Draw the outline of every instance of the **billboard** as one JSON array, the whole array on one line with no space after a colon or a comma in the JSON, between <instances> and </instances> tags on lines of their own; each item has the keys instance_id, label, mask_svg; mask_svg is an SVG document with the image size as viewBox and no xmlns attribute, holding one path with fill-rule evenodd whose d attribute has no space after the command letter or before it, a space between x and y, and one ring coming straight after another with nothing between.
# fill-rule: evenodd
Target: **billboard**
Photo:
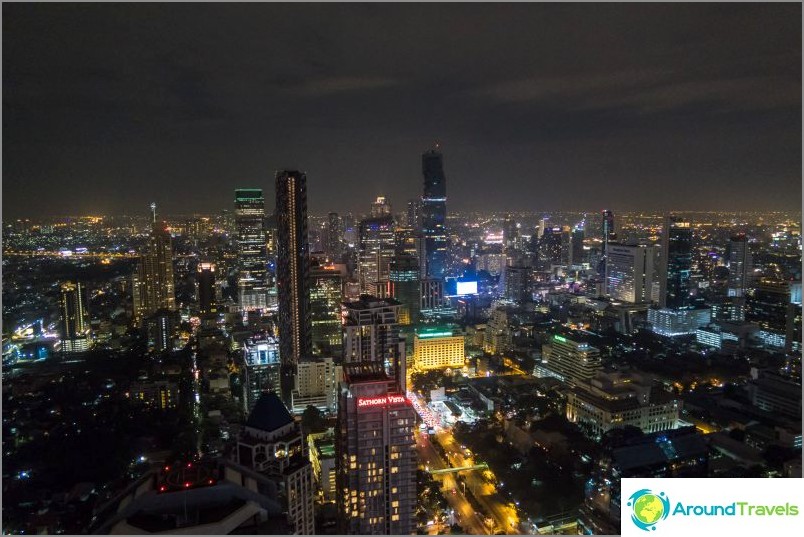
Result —
<instances>
[{"instance_id":1,"label":"billboard","mask_svg":"<svg viewBox=\"0 0 804 537\"><path fill-rule=\"evenodd\" d=\"M477 281L457 281L457 295L468 295L477 294Z\"/></svg>"}]
</instances>

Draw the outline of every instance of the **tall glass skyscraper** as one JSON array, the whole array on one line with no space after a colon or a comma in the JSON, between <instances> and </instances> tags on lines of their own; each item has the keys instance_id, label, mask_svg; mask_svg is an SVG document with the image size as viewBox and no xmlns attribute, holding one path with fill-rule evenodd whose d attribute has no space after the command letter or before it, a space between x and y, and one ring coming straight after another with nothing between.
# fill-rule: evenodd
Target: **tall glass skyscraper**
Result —
<instances>
[{"instance_id":1,"label":"tall glass skyscraper","mask_svg":"<svg viewBox=\"0 0 804 537\"><path fill-rule=\"evenodd\" d=\"M236 189L235 194L235 221L237 233L238 268L238 301L242 310L247 311L267 308L267 262L265 222L265 207L262 189Z\"/></svg>"},{"instance_id":2,"label":"tall glass skyscraper","mask_svg":"<svg viewBox=\"0 0 804 537\"><path fill-rule=\"evenodd\" d=\"M684 308L692 305L690 294L690 279L692 264L692 228L690 222L682 218L670 215L665 219L662 241L662 256L661 260L662 274L660 292L660 307L673 309Z\"/></svg>"},{"instance_id":3,"label":"tall glass skyscraper","mask_svg":"<svg viewBox=\"0 0 804 537\"><path fill-rule=\"evenodd\" d=\"M276 212L278 243L277 248L278 323L279 329L280 357L282 364L282 396L286 404L290 404L295 365L302 359L310 357L312 352L309 281L309 257L306 182L306 175L302 172L285 170L276 173Z\"/></svg>"},{"instance_id":4,"label":"tall glass skyscraper","mask_svg":"<svg viewBox=\"0 0 804 537\"><path fill-rule=\"evenodd\" d=\"M446 180L443 169L443 156L438 150L429 150L422 155L422 166L424 181L424 187L422 199L422 229L425 239L425 247L424 272L429 279L440 279L444 277L447 262L446 219Z\"/></svg>"},{"instance_id":5,"label":"tall glass skyscraper","mask_svg":"<svg viewBox=\"0 0 804 537\"><path fill-rule=\"evenodd\" d=\"M81 282L66 282L61 284L61 298L60 302L61 310L60 326L61 340L61 351L65 353L74 353L86 351L91 345L90 319L88 314L86 288L82 286Z\"/></svg>"}]
</instances>

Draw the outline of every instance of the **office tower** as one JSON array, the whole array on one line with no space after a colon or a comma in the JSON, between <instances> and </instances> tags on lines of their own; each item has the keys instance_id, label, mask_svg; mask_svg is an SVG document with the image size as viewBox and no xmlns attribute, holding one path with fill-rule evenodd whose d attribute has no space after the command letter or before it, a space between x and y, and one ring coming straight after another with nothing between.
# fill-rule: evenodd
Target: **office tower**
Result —
<instances>
[{"instance_id":1,"label":"office tower","mask_svg":"<svg viewBox=\"0 0 804 537\"><path fill-rule=\"evenodd\" d=\"M517 239L519 238L519 227L513 219L509 215L506 219L503 226L503 247L505 251L516 250Z\"/></svg>"},{"instance_id":2,"label":"office tower","mask_svg":"<svg viewBox=\"0 0 804 537\"><path fill-rule=\"evenodd\" d=\"M343 378L341 366L336 364L332 358L328 357L324 358L317 357L298 363L295 379L295 385L292 395L292 404L291 408L294 413L301 415L308 406L314 406L323 412L334 412L337 407L337 387Z\"/></svg>"},{"instance_id":3,"label":"office tower","mask_svg":"<svg viewBox=\"0 0 804 537\"><path fill-rule=\"evenodd\" d=\"M541 218L538 225L537 226L535 235L537 240L541 239L544 233L548 223L548 219L546 218Z\"/></svg>"},{"instance_id":4,"label":"office tower","mask_svg":"<svg viewBox=\"0 0 804 537\"><path fill-rule=\"evenodd\" d=\"M414 409L405 394L404 340L400 340L397 320L399 304L390 298L384 300L364 295L360 300L343 304L344 332L344 379L339 389L338 419L336 428L337 500L342 534L411 534L414 529L414 513L416 502L416 454L413 433L416 417Z\"/></svg>"},{"instance_id":5,"label":"office tower","mask_svg":"<svg viewBox=\"0 0 804 537\"><path fill-rule=\"evenodd\" d=\"M423 279L421 282L421 313L436 311L442 308L445 302L444 295L444 279Z\"/></svg>"},{"instance_id":6,"label":"office tower","mask_svg":"<svg viewBox=\"0 0 804 537\"><path fill-rule=\"evenodd\" d=\"M417 329L414 334L414 367L418 370L426 370L452 368L460 369L464 366L465 358L465 343L464 336L460 333L456 333L449 327L428 327Z\"/></svg>"},{"instance_id":7,"label":"office tower","mask_svg":"<svg viewBox=\"0 0 804 537\"><path fill-rule=\"evenodd\" d=\"M590 380L596 373L602 369L600 350L589 345L585 342L574 339L570 336L554 335L543 351L543 360L542 367L549 371L554 376L570 384Z\"/></svg>"},{"instance_id":8,"label":"office tower","mask_svg":"<svg viewBox=\"0 0 804 537\"><path fill-rule=\"evenodd\" d=\"M584 222L581 222L573 228L571 239L570 258L570 265L580 265L587 262L584 250L584 236L585 232L584 227Z\"/></svg>"},{"instance_id":9,"label":"office tower","mask_svg":"<svg viewBox=\"0 0 804 537\"><path fill-rule=\"evenodd\" d=\"M329 212L327 220L327 241L326 254L335 262L340 262L343 251L343 235L342 222L337 212Z\"/></svg>"},{"instance_id":10,"label":"office tower","mask_svg":"<svg viewBox=\"0 0 804 537\"><path fill-rule=\"evenodd\" d=\"M309 304L309 253L307 239L307 202L306 175L300 171L277 171L276 178L276 212L278 237L277 281L279 304L278 317L280 349L280 356L282 364L282 397L286 404L290 404L290 395L293 385L293 372L296 364L301 360L310 356L312 352L311 337L311 322Z\"/></svg>"},{"instance_id":11,"label":"office tower","mask_svg":"<svg viewBox=\"0 0 804 537\"><path fill-rule=\"evenodd\" d=\"M731 238L729 242L728 255L728 266L729 270L728 287L728 296L743 297L750 286L751 282L752 262L751 254L748 247L748 243L745 235L741 234Z\"/></svg>"},{"instance_id":12,"label":"office tower","mask_svg":"<svg viewBox=\"0 0 804 537\"><path fill-rule=\"evenodd\" d=\"M617 235L616 235L614 214L611 210L605 209L602 212L602 218L601 229L604 246L604 253L605 251L605 245L616 240Z\"/></svg>"},{"instance_id":13,"label":"office tower","mask_svg":"<svg viewBox=\"0 0 804 537\"><path fill-rule=\"evenodd\" d=\"M341 319L341 310L340 305L343 298L343 278L340 272L332 265L312 267L309 275L311 335L312 354L316 356L327 356L340 355L342 348Z\"/></svg>"},{"instance_id":14,"label":"office tower","mask_svg":"<svg viewBox=\"0 0 804 537\"><path fill-rule=\"evenodd\" d=\"M61 286L60 311L60 321L61 351L65 353L76 353L83 352L89 349L92 343L90 321L87 305L87 298L86 290L80 282L63 282Z\"/></svg>"},{"instance_id":15,"label":"office tower","mask_svg":"<svg viewBox=\"0 0 804 537\"><path fill-rule=\"evenodd\" d=\"M556 226L552 226L545 229L539 241L539 256L546 269L556 265L560 265L562 260L562 229Z\"/></svg>"},{"instance_id":16,"label":"office tower","mask_svg":"<svg viewBox=\"0 0 804 537\"><path fill-rule=\"evenodd\" d=\"M571 228L568 226L563 226L561 229L561 255L560 257L561 265L569 266L571 262Z\"/></svg>"},{"instance_id":17,"label":"office tower","mask_svg":"<svg viewBox=\"0 0 804 537\"><path fill-rule=\"evenodd\" d=\"M421 217L422 201L413 199L415 200L409 200L407 206L407 219L406 226L418 232L421 228Z\"/></svg>"},{"instance_id":18,"label":"office tower","mask_svg":"<svg viewBox=\"0 0 804 537\"><path fill-rule=\"evenodd\" d=\"M137 288L134 295L137 300L134 305L137 319L141 320L160 309L175 310L175 296L172 249L172 239L169 231L165 223L156 223L155 218L155 204L151 204L154 215L151 232L143 253L139 261L135 281Z\"/></svg>"},{"instance_id":19,"label":"office tower","mask_svg":"<svg viewBox=\"0 0 804 537\"><path fill-rule=\"evenodd\" d=\"M300 423L294 420L276 393L262 394L248 417L243 430L239 435L236 455L238 464L251 469L273 481L280 492L280 498L284 499L287 522L290 528L289 534L298 535L311 535L315 533L314 507L314 487L312 475L312 467L307 456L307 451Z\"/></svg>"},{"instance_id":20,"label":"office tower","mask_svg":"<svg viewBox=\"0 0 804 537\"><path fill-rule=\"evenodd\" d=\"M173 350L173 345L174 333L179 323L178 312L174 312L166 309L161 309L144 319L143 323L149 351L159 353Z\"/></svg>"},{"instance_id":21,"label":"office tower","mask_svg":"<svg viewBox=\"0 0 804 537\"><path fill-rule=\"evenodd\" d=\"M791 348L794 341L787 342L788 331L793 337L795 329L793 328L796 309L791 299L791 282L762 277L747 294L746 300L745 321L756 323L760 326L759 336L766 346L776 348Z\"/></svg>"},{"instance_id":22,"label":"office tower","mask_svg":"<svg viewBox=\"0 0 804 537\"><path fill-rule=\"evenodd\" d=\"M420 320L421 300L421 290L420 269L417 259L409 254L399 253L392 258L389 270L388 296L397 300L401 305L399 316L399 322L403 325L418 324Z\"/></svg>"},{"instance_id":23,"label":"office tower","mask_svg":"<svg viewBox=\"0 0 804 537\"><path fill-rule=\"evenodd\" d=\"M661 272L659 304L661 308L668 308L675 309L687 307L693 305L690 296L690 278L692 262L692 230L690 222L678 217L670 215L665 219L662 240L662 253L660 261L660 268Z\"/></svg>"},{"instance_id":24,"label":"office tower","mask_svg":"<svg viewBox=\"0 0 804 537\"><path fill-rule=\"evenodd\" d=\"M360 222L359 229L359 255L358 272L361 292L367 293L376 291L376 283L388 280L390 261L395 251L395 238L393 222L391 215L387 215L382 217L365 219Z\"/></svg>"},{"instance_id":25,"label":"office tower","mask_svg":"<svg viewBox=\"0 0 804 537\"><path fill-rule=\"evenodd\" d=\"M651 301L651 291L653 282L657 275L657 249L651 246L635 245L626 245L615 243L609 243L606 267L606 294L619 301L634 303L642 303Z\"/></svg>"},{"instance_id":26,"label":"office tower","mask_svg":"<svg viewBox=\"0 0 804 537\"><path fill-rule=\"evenodd\" d=\"M384 196L378 196L375 201L371 205L371 218L380 218L392 215L392 210L391 205Z\"/></svg>"},{"instance_id":27,"label":"office tower","mask_svg":"<svg viewBox=\"0 0 804 537\"><path fill-rule=\"evenodd\" d=\"M532 268L527 266L508 266L504 268L503 279L503 284L502 286L503 296L509 300L520 303L528 302L532 301L531 288L531 280Z\"/></svg>"},{"instance_id":28,"label":"office tower","mask_svg":"<svg viewBox=\"0 0 804 537\"><path fill-rule=\"evenodd\" d=\"M275 337L271 336L254 337L244 341L242 345L243 353L243 402L246 413L251 412L262 394L272 392L281 394L281 368L279 352L279 345Z\"/></svg>"},{"instance_id":29,"label":"office tower","mask_svg":"<svg viewBox=\"0 0 804 537\"><path fill-rule=\"evenodd\" d=\"M205 262L198 263L197 274L197 287L198 291L199 311L203 314L217 312L217 305L215 281L216 264Z\"/></svg>"},{"instance_id":30,"label":"office tower","mask_svg":"<svg viewBox=\"0 0 804 537\"><path fill-rule=\"evenodd\" d=\"M179 408L179 403L180 389L178 383L167 380L154 380L152 381L137 381L130 384L127 392L126 397L135 404L151 409L166 410Z\"/></svg>"},{"instance_id":31,"label":"office tower","mask_svg":"<svg viewBox=\"0 0 804 537\"><path fill-rule=\"evenodd\" d=\"M238 300L241 310L246 311L260 310L267 308L267 293L268 289L267 270L268 261L266 248L265 215L265 207L262 189L236 189L235 194L235 219L237 234L238 276L237 282L238 290Z\"/></svg>"},{"instance_id":32,"label":"office tower","mask_svg":"<svg viewBox=\"0 0 804 537\"><path fill-rule=\"evenodd\" d=\"M344 248L348 247L353 248L358 244L359 235L358 237L359 230L351 213L347 213L342 219Z\"/></svg>"},{"instance_id":33,"label":"office tower","mask_svg":"<svg viewBox=\"0 0 804 537\"><path fill-rule=\"evenodd\" d=\"M438 150L429 150L422 155L422 166L424 181L424 188L422 200L422 228L425 239L425 258L423 259L424 271L427 278L436 279L444 279L447 261L446 220L446 180L443 169L443 156Z\"/></svg>"}]
</instances>

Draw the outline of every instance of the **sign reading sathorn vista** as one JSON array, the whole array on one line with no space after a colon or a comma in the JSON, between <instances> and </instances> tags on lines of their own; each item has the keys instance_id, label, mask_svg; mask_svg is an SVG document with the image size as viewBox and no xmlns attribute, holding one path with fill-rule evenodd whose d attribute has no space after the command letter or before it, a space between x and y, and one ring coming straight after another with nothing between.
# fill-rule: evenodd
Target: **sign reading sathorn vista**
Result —
<instances>
[{"instance_id":1,"label":"sign reading sathorn vista","mask_svg":"<svg viewBox=\"0 0 804 537\"><path fill-rule=\"evenodd\" d=\"M678 478L674 479L626 478L622 480L623 513L621 531L624 536L656 531L672 534L691 529L704 533L707 528L723 530L734 529L743 532L777 533L797 526L800 522L801 507L799 500L802 481L798 479L730 479Z\"/></svg>"},{"instance_id":2,"label":"sign reading sathorn vista","mask_svg":"<svg viewBox=\"0 0 804 537\"><path fill-rule=\"evenodd\" d=\"M406 397L398 395L386 395L388 396L383 396L367 398L357 398L357 408L391 405L402 404L407 402Z\"/></svg>"}]
</instances>

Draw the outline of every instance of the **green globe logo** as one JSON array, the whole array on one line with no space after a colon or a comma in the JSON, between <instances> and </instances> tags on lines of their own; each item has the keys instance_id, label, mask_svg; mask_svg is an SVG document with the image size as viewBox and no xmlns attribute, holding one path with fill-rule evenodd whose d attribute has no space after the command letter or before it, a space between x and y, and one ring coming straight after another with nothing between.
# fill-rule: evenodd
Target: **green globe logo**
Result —
<instances>
[{"instance_id":1,"label":"green globe logo","mask_svg":"<svg viewBox=\"0 0 804 537\"><path fill-rule=\"evenodd\" d=\"M657 494L647 489L642 489L631 495L627 504L632 510L631 520L636 526L645 531L655 530L655 524L668 516L670 506L669 500L664 492Z\"/></svg>"}]
</instances>

